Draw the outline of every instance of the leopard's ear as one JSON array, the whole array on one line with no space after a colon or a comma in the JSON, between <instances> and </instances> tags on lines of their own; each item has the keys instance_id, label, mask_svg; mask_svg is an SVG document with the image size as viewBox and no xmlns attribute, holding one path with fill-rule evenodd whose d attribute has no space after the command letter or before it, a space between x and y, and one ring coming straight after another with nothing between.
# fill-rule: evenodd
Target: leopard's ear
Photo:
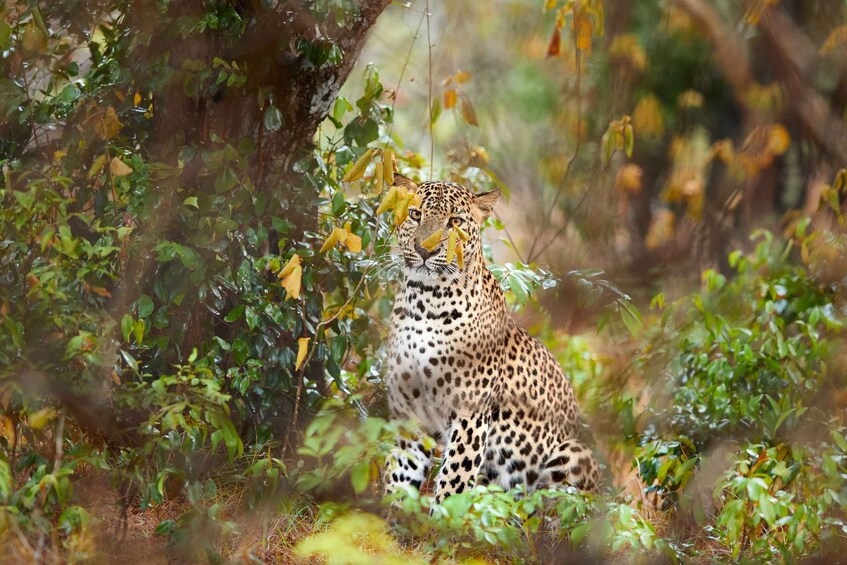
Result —
<instances>
[{"instance_id":1,"label":"leopard's ear","mask_svg":"<svg viewBox=\"0 0 847 565\"><path fill-rule=\"evenodd\" d=\"M400 186L405 187L408 191L413 193L417 192L418 185L408 178L403 175L398 173L394 173L394 179L393 186Z\"/></svg>"},{"instance_id":2,"label":"leopard's ear","mask_svg":"<svg viewBox=\"0 0 847 565\"><path fill-rule=\"evenodd\" d=\"M474 215L478 217L478 221L483 221L489 217L493 211L494 207L500 198L501 192L500 188L494 190L474 195L473 200Z\"/></svg>"}]
</instances>

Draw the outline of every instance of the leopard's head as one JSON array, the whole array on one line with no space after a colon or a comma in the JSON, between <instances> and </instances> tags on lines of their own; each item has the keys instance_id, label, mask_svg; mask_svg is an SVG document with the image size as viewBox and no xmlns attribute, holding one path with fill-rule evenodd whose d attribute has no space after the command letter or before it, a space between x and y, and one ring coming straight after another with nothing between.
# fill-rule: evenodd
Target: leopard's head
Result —
<instances>
[{"instance_id":1,"label":"leopard's head","mask_svg":"<svg viewBox=\"0 0 847 565\"><path fill-rule=\"evenodd\" d=\"M407 275L413 273L423 275L456 275L460 272L468 273L478 266L483 266L480 231L483 223L488 218L500 196L499 190L476 194L456 183L444 181L424 182L418 186L403 177L400 181L420 196L420 206L410 206L406 220L397 229L396 234L401 250ZM450 229L468 235L466 240L460 241L463 248L463 267L460 268L455 258L448 264L446 255ZM442 230L442 234L435 244L431 238L438 230Z\"/></svg>"}]
</instances>

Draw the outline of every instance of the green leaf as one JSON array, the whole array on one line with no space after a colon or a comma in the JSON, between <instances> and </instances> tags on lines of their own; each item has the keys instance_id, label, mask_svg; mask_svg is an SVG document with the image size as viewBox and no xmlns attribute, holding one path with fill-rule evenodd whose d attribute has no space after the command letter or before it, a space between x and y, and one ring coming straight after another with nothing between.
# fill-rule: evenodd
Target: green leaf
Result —
<instances>
[{"instance_id":1,"label":"green leaf","mask_svg":"<svg viewBox=\"0 0 847 565\"><path fill-rule=\"evenodd\" d=\"M345 200L343 192L339 190L333 195L332 202L332 212L333 216L339 216L345 207Z\"/></svg>"},{"instance_id":2,"label":"green leaf","mask_svg":"<svg viewBox=\"0 0 847 565\"><path fill-rule=\"evenodd\" d=\"M511 273L508 278L509 287L514 295L516 300L520 304L524 304L529 298L528 289L519 276L515 273Z\"/></svg>"},{"instance_id":3,"label":"green leaf","mask_svg":"<svg viewBox=\"0 0 847 565\"><path fill-rule=\"evenodd\" d=\"M191 196L191 197L187 197L183 202L184 207L185 206L190 206L195 208L199 208L197 196Z\"/></svg>"},{"instance_id":4,"label":"green leaf","mask_svg":"<svg viewBox=\"0 0 847 565\"><path fill-rule=\"evenodd\" d=\"M340 365L343 360L345 354L347 349L347 337L343 335L337 335L333 340L330 347L332 356L333 359Z\"/></svg>"},{"instance_id":5,"label":"green leaf","mask_svg":"<svg viewBox=\"0 0 847 565\"><path fill-rule=\"evenodd\" d=\"M215 180L215 190L218 192L226 192L232 189L236 184L238 180L234 171L228 166L224 166L220 173Z\"/></svg>"},{"instance_id":6,"label":"green leaf","mask_svg":"<svg viewBox=\"0 0 847 565\"><path fill-rule=\"evenodd\" d=\"M370 476L370 469L371 465L370 462L362 462L353 467L351 474L351 483L356 493L359 494L365 491L368 487Z\"/></svg>"},{"instance_id":7,"label":"green leaf","mask_svg":"<svg viewBox=\"0 0 847 565\"><path fill-rule=\"evenodd\" d=\"M4 51L8 49L10 45L10 39L12 30L10 25L4 19L0 19L0 51Z\"/></svg>"},{"instance_id":8,"label":"green leaf","mask_svg":"<svg viewBox=\"0 0 847 565\"><path fill-rule=\"evenodd\" d=\"M137 344L142 344L145 331L145 322L143 319L139 319L134 322L133 327L133 333Z\"/></svg>"},{"instance_id":9,"label":"green leaf","mask_svg":"<svg viewBox=\"0 0 847 565\"><path fill-rule=\"evenodd\" d=\"M259 324L259 316L257 312L252 307L248 306L245 310L245 315L248 326L253 331Z\"/></svg>"},{"instance_id":10,"label":"green leaf","mask_svg":"<svg viewBox=\"0 0 847 565\"><path fill-rule=\"evenodd\" d=\"M128 365L134 372L139 373L139 366L137 360L130 354L121 348L120 352L122 356Z\"/></svg>"},{"instance_id":11,"label":"green leaf","mask_svg":"<svg viewBox=\"0 0 847 565\"><path fill-rule=\"evenodd\" d=\"M152 300L149 296L145 295L141 295L137 302L137 313L140 318L145 318L149 316L153 311L154 307Z\"/></svg>"},{"instance_id":12,"label":"green leaf","mask_svg":"<svg viewBox=\"0 0 847 565\"><path fill-rule=\"evenodd\" d=\"M231 323L237 321L243 314L245 310L245 305L238 305L228 312L224 319L227 322Z\"/></svg>"},{"instance_id":13,"label":"green leaf","mask_svg":"<svg viewBox=\"0 0 847 565\"><path fill-rule=\"evenodd\" d=\"M283 121L283 117L279 109L273 105L269 105L264 112L263 119L264 128L270 132L276 132L281 128Z\"/></svg>"},{"instance_id":14,"label":"green leaf","mask_svg":"<svg viewBox=\"0 0 847 565\"><path fill-rule=\"evenodd\" d=\"M333 107L331 115L336 122L340 122L345 113L353 110L353 106L347 99L342 96L338 96L335 101Z\"/></svg>"},{"instance_id":15,"label":"green leaf","mask_svg":"<svg viewBox=\"0 0 847 565\"><path fill-rule=\"evenodd\" d=\"M125 314L121 320L121 330L124 341L129 341L129 337L132 332L133 326L133 319L131 315Z\"/></svg>"}]
</instances>

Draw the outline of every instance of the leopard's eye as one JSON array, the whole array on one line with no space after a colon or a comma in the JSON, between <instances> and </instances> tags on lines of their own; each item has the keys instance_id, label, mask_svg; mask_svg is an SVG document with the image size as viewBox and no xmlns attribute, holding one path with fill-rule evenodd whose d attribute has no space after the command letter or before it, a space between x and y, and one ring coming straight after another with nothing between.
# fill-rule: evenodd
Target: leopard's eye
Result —
<instances>
[{"instance_id":1,"label":"leopard's eye","mask_svg":"<svg viewBox=\"0 0 847 565\"><path fill-rule=\"evenodd\" d=\"M409 209L408 212L408 216L414 221L419 222L421 218L422 214L420 210L416 209Z\"/></svg>"},{"instance_id":2,"label":"leopard's eye","mask_svg":"<svg viewBox=\"0 0 847 565\"><path fill-rule=\"evenodd\" d=\"M453 217L450 219L450 223L451 227L459 227L461 226L463 222L462 218L458 217Z\"/></svg>"}]
</instances>

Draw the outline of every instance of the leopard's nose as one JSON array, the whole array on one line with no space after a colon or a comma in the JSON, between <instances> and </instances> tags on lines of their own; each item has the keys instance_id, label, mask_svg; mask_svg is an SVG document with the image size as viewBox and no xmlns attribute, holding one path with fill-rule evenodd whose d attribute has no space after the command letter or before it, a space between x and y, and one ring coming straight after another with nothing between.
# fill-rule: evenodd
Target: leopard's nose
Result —
<instances>
[{"instance_id":1,"label":"leopard's nose","mask_svg":"<svg viewBox=\"0 0 847 565\"><path fill-rule=\"evenodd\" d=\"M419 254L423 261L425 261L435 253L428 250L420 244L415 244L415 248L418 254Z\"/></svg>"}]
</instances>

